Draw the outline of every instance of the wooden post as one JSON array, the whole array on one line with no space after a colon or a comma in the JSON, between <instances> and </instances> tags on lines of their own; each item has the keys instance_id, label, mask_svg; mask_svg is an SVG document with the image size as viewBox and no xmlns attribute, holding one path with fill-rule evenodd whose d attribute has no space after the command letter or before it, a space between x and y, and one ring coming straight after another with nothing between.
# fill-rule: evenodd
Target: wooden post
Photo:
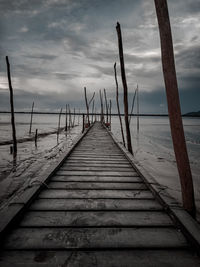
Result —
<instances>
[{"instance_id":1,"label":"wooden post","mask_svg":"<svg viewBox=\"0 0 200 267\"><path fill-rule=\"evenodd\" d=\"M132 155L133 153L132 148L130 131L128 117L128 89L126 79L124 61L123 50L123 46L121 32L120 24L117 21L117 25L116 28L118 37L119 55L120 59L121 73L122 81L124 89L124 112L126 129L127 141L128 150Z\"/></svg>"},{"instance_id":2,"label":"wooden post","mask_svg":"<svg viewBox=\"0 0 200 267\"><path fill-rule=\"evenodd\" d=\"M13 92L12 84L11 80L10 67L8 56L6 56L7 70L8 81L9 85L10 95L10 99L11 115L12 132L13 140L13 151L14 153L13 152L14 159L17 155L17 142L16 135L15 122L14 109Z\"/></svg>"},{"instance_id":3,"label":"wooden post","mask_svg":"<svg viewBox=\"0 0 200 267\"><path fill-rule=\"evenodd\" d=\"M93 99L92 110L92 122L93 124L94 111L94 101Z\"/></svg>"},{"instance_id":4,"label":"wooden post","mask_svg":"<svg viewBox=\"0 0 200 267\"><path fill-rule=\"evenodd\" d=\"M139 88L137 85L137 132L139 132Z\"/></svg>"},{"instance_id":5,"label":"wooden post","mask_svg":"<svg viewBox=\"0 0 200 267\"><path fill-rule=\"evenodd\" d=\"M110 100L110 132L111 130L111 115L112 103L111 98Z\"/></svg>"},{"instance_id":6,"label":"wooden post","mask_svg":"<svg viewBox=\"0 0 200 267\"><path fill-rule=\"evenodd\" d=\"M67 103L66 106L66 112L65 116L66 114L65 126L65 130L67 133L68 124L68 120L67 107Z\"/></svg>"},{"instance_id":7,"label":"wooden post","mask_svg":"<svg viewBox=\"0 0 200 267\"><path fill-rule=\"evenodd\" d=\"M32 106L31 115L30 126L29 130L29 134L31 134L32 126L33 110L34 108L34 102L33 100Z\"/></svg>"},{"instance_id":8,"label":"wooden post","mask_svg":"<svg viewBox=\"0 0 200 267\"><path fill-rule=\"evenodd\" d=\"M96 106L95 109L95 123L97 119L96 114L97 110L96 112Z\"/></svg>"},{"instance_id":9,"label":"wooden post","mask_svg":"<svg viewBox=\"0 0 200 267\"><path fill-rule=\"evenodd\" d=\"M108 105L107 100L106 91L104 87L104 95L105 99L106 113L106 121L108 124Z\"/></svg>"},{"instance_id":10,"label":"wooden post","mask_svg":"<svg viewBox=\"0 0 200 267\"><path fill-rule=\"evenodd\" d=\"M115 78L116 86L116 100L118 112L119 119L120 123L122 138L123 144L125 148L125 141L123 128L121 116L120 111L119 103L118 90L118 86L117 75L116 68L116 64L115 62L114 67Z\"/></svg>"},{"instance_id":11,"label":"wooden post","mask_svg":"<svg viewBox=\"0 0 200 267\"><path fill-rule=\"evenodd\" d=\"M59 140L60 124L61 117L62 111L62 107L59 114L58 126L57 135L57 144Z\"/></svg>"},{"instance_id":12,"label":"wooden post","mask_svg":"<svg viewBox=\"0 0 200 267\"><path fill-rule=\"evenodd\" d=\"M72 123L71 112L70 105L68 105L69 117L69 131L70 129L71 127L72 129Z\"/></svg>"},{"instance_id":13,"label":"wooden post","mask_svg":"<svg viewBox=\"0 0 200 267\"><path fill-rule=\"evenodd\" d=\"M82 132L83 133L85 129L85 117L83 113L83 119Z\"/></svg>"},{"instance_id":14,"label":"wooden post","mask_svg":"<svg viewBox=\"0 0 200 267\"><path fill-rule=\"evenodd\" d=\"M100 97L101 111L101 123L103 123L103 104L102 97L101 90L99 90Z\"/></svg>"},{"instance_id":15,"label":"wooden post","mask_svg":"<svg viewBox=\"0 0 200 267\"><path fill-rule=\"evenodd\" d=\"M170 21L168 11L167 0L154 0L156 9L157 16L159 27L161 46L162 61L164 78L166 90L169 116L171 129L171 133L173 142L177 165L181 184L182 192L183 206L191 215L195 217L196 211L194 197L194 193L192 177L188 156L183 127L181 115L181 111L179 97L175 66L174 59L173 44L171 30Z\"/></svg>"},{"instance_id":16,"label":"wooden post","mask_svg":"<svg viewBox=\"0 0 200 267\"><path fill-rule=\"evenodd\" d=\"M84 93L85 97L86 109L87 113L88 127L90 125L89 114L89 107L87 99L87 96L86 87L84 87Z\"/></svg>"},{"instance_id":17,"label":"wooden post","mask_svg":"<svg viewBox=\"0 0 200 267\"><path fill-rule=\"evenodd\" d=\"M35 147L37 147L37 141L38 133L38 129L36 129L35 134Z\"/></svg>"},{"instance_id":18,"label":"wooden post","mask_svg":"<svg viewBox=\"0 0 200 267\"><path fill-rule=\"evenodd\" d=\"M79 126L80 114L80 108L79 108L78 120L78 124Z\"/></svg>"},{"instance_id":19,"label":"wooden post","mask_svg":"<svg viewBox=\"0 0 200 267\"><path fill-rule=\"evenodd\" d=\"M73 128L75 125L75 109L74 107L74 111L73 122Z\"/></svg>"},{"instance_id":20,"label":"wooden post","mask_svg":"<svg viewBox=\"0 0 200 267\"><path fill-rule=\"evenodd\" d=\"M136 95L137 91L137 87L135 90L135 92L133 97L131 111L129 117L129 126L132 118L132 117L134 106Z\"/></svg>"}]
</instances>

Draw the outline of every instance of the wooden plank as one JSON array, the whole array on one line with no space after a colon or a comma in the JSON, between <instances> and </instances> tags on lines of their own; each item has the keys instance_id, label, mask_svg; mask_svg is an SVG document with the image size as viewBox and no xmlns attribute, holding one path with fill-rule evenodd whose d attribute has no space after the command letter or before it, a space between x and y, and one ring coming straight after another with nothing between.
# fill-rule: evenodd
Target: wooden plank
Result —
<instances>
[{"instance_id":1,"label":"wooden plank","mask_svg":"<svg viewBox=\"0 0 200 267\"><path fill-rule=\"evenodd\" d=\"M90 171L100 172L104 171L109 172L130 172L134 171L132 167L127 167L121 168L121 166L116 167L108 166L99 166L101 167L93 166L82 166L78 165L80 166L62 166L59 171Z\"/></svg>"},{"instance_id":2,"label":"wooden plank","mask_svg":"<svg viewBox=\"0 0 200 267\"><path fill-rule=\"evenodd\" d=\"M103 189L101 190L108 189L125 189L127 190L138 189L142 190L143 189L147 190L147 188L145 184L143 183L112 183L106 182L108 183L96 182L55 182L51 182L48 184L48 188L53 189L94 189Z\"/></svg>"},{"instance_id":3,"label":"wooden plank","mask_svg":"<svg viewBox=\"0 0 200 267\"><path fill-rule=\"evenodd\" d=\"M163 210L163 208L156 200L152 199L146 199L148 200L140 199L38 199L30 206L30 210L65 210L63 211L72 210L142 210Z\"/></svg>"},{"instance_id":4,"label":"wooden plank","mask_svg":"<svg viewBox=\"0 0 200 267\"><path fill-rule=\"evenodd\" d=\"M139 175L136 172L132 171L128 172L118 171L83 171L66 171L68 170L62 171L60 170L55 174L59 175L82 176L107 176L118 177L131 177L135 175Z\"/></svg>"},{"instance_id":5,"label":"wooden plank","mask_svg":"<svg viewBox=\"0 0 200 267\"><path fill-rule=\"evenodd\" d=\"M82 176L60 175L56 175L52 177L51 181L63 181L80 182L125 182L123 183L130 182L142 182L143 180L136 174L137 176L128 177L112 176Z\"/></svg>"},{"instance_id":6,"label":"wooden plank","mask_svg":"<svg viewBox=\"0 0 200 267\"><path fill-rule=\"evenodd\" d=\"M62 189L64 190L48 189L50 190L45 190L40 193L39 198L129 198L133 199L137 198L141 199L142 198L147 198L152 199L154 198L151 192L150 191L140 190L131 190L133 191L127 190L78 190Z\"/></svg>"},{"instance_id":7,"label":"wooden plank","mask_svg":"<svg viewBox=\"0 0 200 267\"><path fill-rule=\"evenodd\" d=\"M47 251L5 251L1 254L0 259L2 266L7 267L50 267L60 266L79 267L81 266L88 267L96 266L101 267L105 266L108 267L131 267L135 266L140 267L159 267L163 266L177 267L200 266L200 261L198 256L192 251L187 251L183 249L163 250L156 249L152 250L139 250L136 249L132 250L114 250L110 251L106 250L100 251L59 251L55 250Z\"/></svg>"},{"instance_id":8,"label":"wooden plank","mask_svg":"<svg viewBox=\"0 0 200 267\"><path fill-rule=\"evenodd\" d=\"M5 242L4 249L38 249L36 250L44 249L76 249L80 248L84 249L111 248L160 248L179 248L188 247L187 242L182 234L177 230L173 228L141 228L135 227L137 228L18 228L10 234Z\"/></svg>"},{"instance_id":9,"label":"wooden plank","mask_svg":"<svg viewBox=\"0 0 200 267\"><path fill-rule=\"evenodd\" d=\"M68 212L60 211L28 211L23 219L20 224L20 226L27 227L90 227L126 227L155 227L159 226L165 227L173 225L171 220L167 214L163 212L153 211L66 211Z\"/></svg>"},{"instance_id":10,"label":"wooden plank","mask_svg":"<svg viewBox=\"0 0 200 267\"><path fill-rule=\"evenodd\" d=\"M68 160L62 165L65 166L78 166L76 165L83 166L98 166L96 167L102 166L106 166L119 167L119 166L123 168L124 167L130 167L131 165L131 164L127 162L127 163L119 161L115 162L116 161L109 161L111 162L105 161L93 161L87 160L81 159L83 160Z\"/></svg>"},{"instance_id":11,"label":"wooden plank","mask_svg":"<svg viewBox=\"0 0 200 267\"><path fill-rule=\"evenodd\" d=\"M117 162L122 163L127 163L127 162L126 158L116 159L110 158L104 159L106 158L99 157L97 156L96 158L92 157L93 158L86 156L88 157L84 156L85 157L77 156L70 156L70 158L68 158L66 162L72 161L76 160L77 161L81 160L79 161L85 161L98 162L102 162L100 163L104 162L111 163L109 162L119 163Z\"/></svg>"}]
</instances>

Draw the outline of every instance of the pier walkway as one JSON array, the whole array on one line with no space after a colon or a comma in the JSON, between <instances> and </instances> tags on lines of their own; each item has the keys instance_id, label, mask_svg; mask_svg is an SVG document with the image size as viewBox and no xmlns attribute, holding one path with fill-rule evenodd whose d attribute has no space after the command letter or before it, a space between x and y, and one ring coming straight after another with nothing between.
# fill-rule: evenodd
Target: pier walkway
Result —
<instances>
[{"instance_id":1,"label":"pier walkway","mask_svg":"<svg viewBox=\"0 0 200 267\"><path fill-rule=\"evenodd\" d=\"M96 122L64 161L46 185L35 196L6 236L2 245L2 250L0 256L0 266L24 266L48 266L99 267L109 266L118 267L131 267L135 266L140 267L185 266L200 266L200 261L195 249L178 226L175 220L169 215L164 207L156 198L140 174L129 161L121 149L114 141L108 132L100 123Z\"/></svg>"}]
</instances>

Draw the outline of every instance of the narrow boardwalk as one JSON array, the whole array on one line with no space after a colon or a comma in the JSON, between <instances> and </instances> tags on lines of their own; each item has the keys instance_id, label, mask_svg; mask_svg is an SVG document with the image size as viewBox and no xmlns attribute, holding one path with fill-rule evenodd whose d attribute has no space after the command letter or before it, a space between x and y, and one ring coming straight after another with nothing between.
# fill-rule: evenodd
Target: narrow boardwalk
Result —
<instances>
[{"instance_id":1,"label":"narrow boardwalk","mask_svg":"<svg viewBox=\"0 0 200 267\"><path fill-rule=\"evenodd\" d=\"M30 206L18 224L5 239L0 259L0 266L90 266L111 266L115 267L120 266L154 267L167 266L200 266L200 261L190 244L146 186L142 179L132 166L101 124L97 122L95 124L74 150L54 176L50 180L48 186L38 196Z\"/></svg>"}]
</instances>

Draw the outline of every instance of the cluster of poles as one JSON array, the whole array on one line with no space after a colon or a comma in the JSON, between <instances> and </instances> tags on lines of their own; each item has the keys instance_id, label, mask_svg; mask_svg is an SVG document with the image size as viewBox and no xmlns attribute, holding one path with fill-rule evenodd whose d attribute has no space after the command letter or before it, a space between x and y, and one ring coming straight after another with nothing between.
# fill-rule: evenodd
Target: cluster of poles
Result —
<instances>
[{"instance_id":1,"label":"cluster of poles","mask_svg":"<svg viewBox=\"0 0 200 267\"><path fill-rule=\"evenodd\" d=\"M183 207L195 218L196 211L194 197L194 192L192 176L187 151L182 121L176 73L174 58L173 44L171 30L170 21L168 11L167 0L154 0L159 28L160 36L163 73L165 83L171 132L175 155L181 184L182 192ZM128 88L126 78L124 62L122 38L120 25L118 22L116 27L118 39L119 54L121 71L121 75L124 92L124 114L126 133L127 148L129 152L133 154L130 130L130 122L131 118L128 112ZM10 66L8 57L6 57L8 80L10 92L11 117L13 140L13 152L15 157L17 153L17 145L14 114L13 93L10 72ZM104 90L104 94L106 111L106 121L104 115L103 98L103 94L100 89L101 117L101 121L104 122L107 126L111 126L111 101L107 102L106 90ZM89 102L87 99L87 95L86 88L84 88L87 115L86 123L85 123L83 114L83 129L90 126L90 116L89 111L90 105L92 102L92 121L93 123L94 105L94 100L95 92ZM125 146L125 142L118 100L118 85L116 71L116 63L114 67L117 92L116 94L118 111L119 115L123 141ZM58 140L60 125L60 120L62 112L62 108L59 117L57 140ZM73 125L72 119L69 111L69 121L70 125ZM109 111L110 109L110 123L108 118ZM68 123L66 123L66 131L68 126L70 127ZM68 113L66 107L66 115ZM139 122L137 127L139 128ZM33 109L34 103L32 107ZM69 106L68 109L70 111ZM67 115L66 120L67 122Z\"/></svg>"}]
</instances>

